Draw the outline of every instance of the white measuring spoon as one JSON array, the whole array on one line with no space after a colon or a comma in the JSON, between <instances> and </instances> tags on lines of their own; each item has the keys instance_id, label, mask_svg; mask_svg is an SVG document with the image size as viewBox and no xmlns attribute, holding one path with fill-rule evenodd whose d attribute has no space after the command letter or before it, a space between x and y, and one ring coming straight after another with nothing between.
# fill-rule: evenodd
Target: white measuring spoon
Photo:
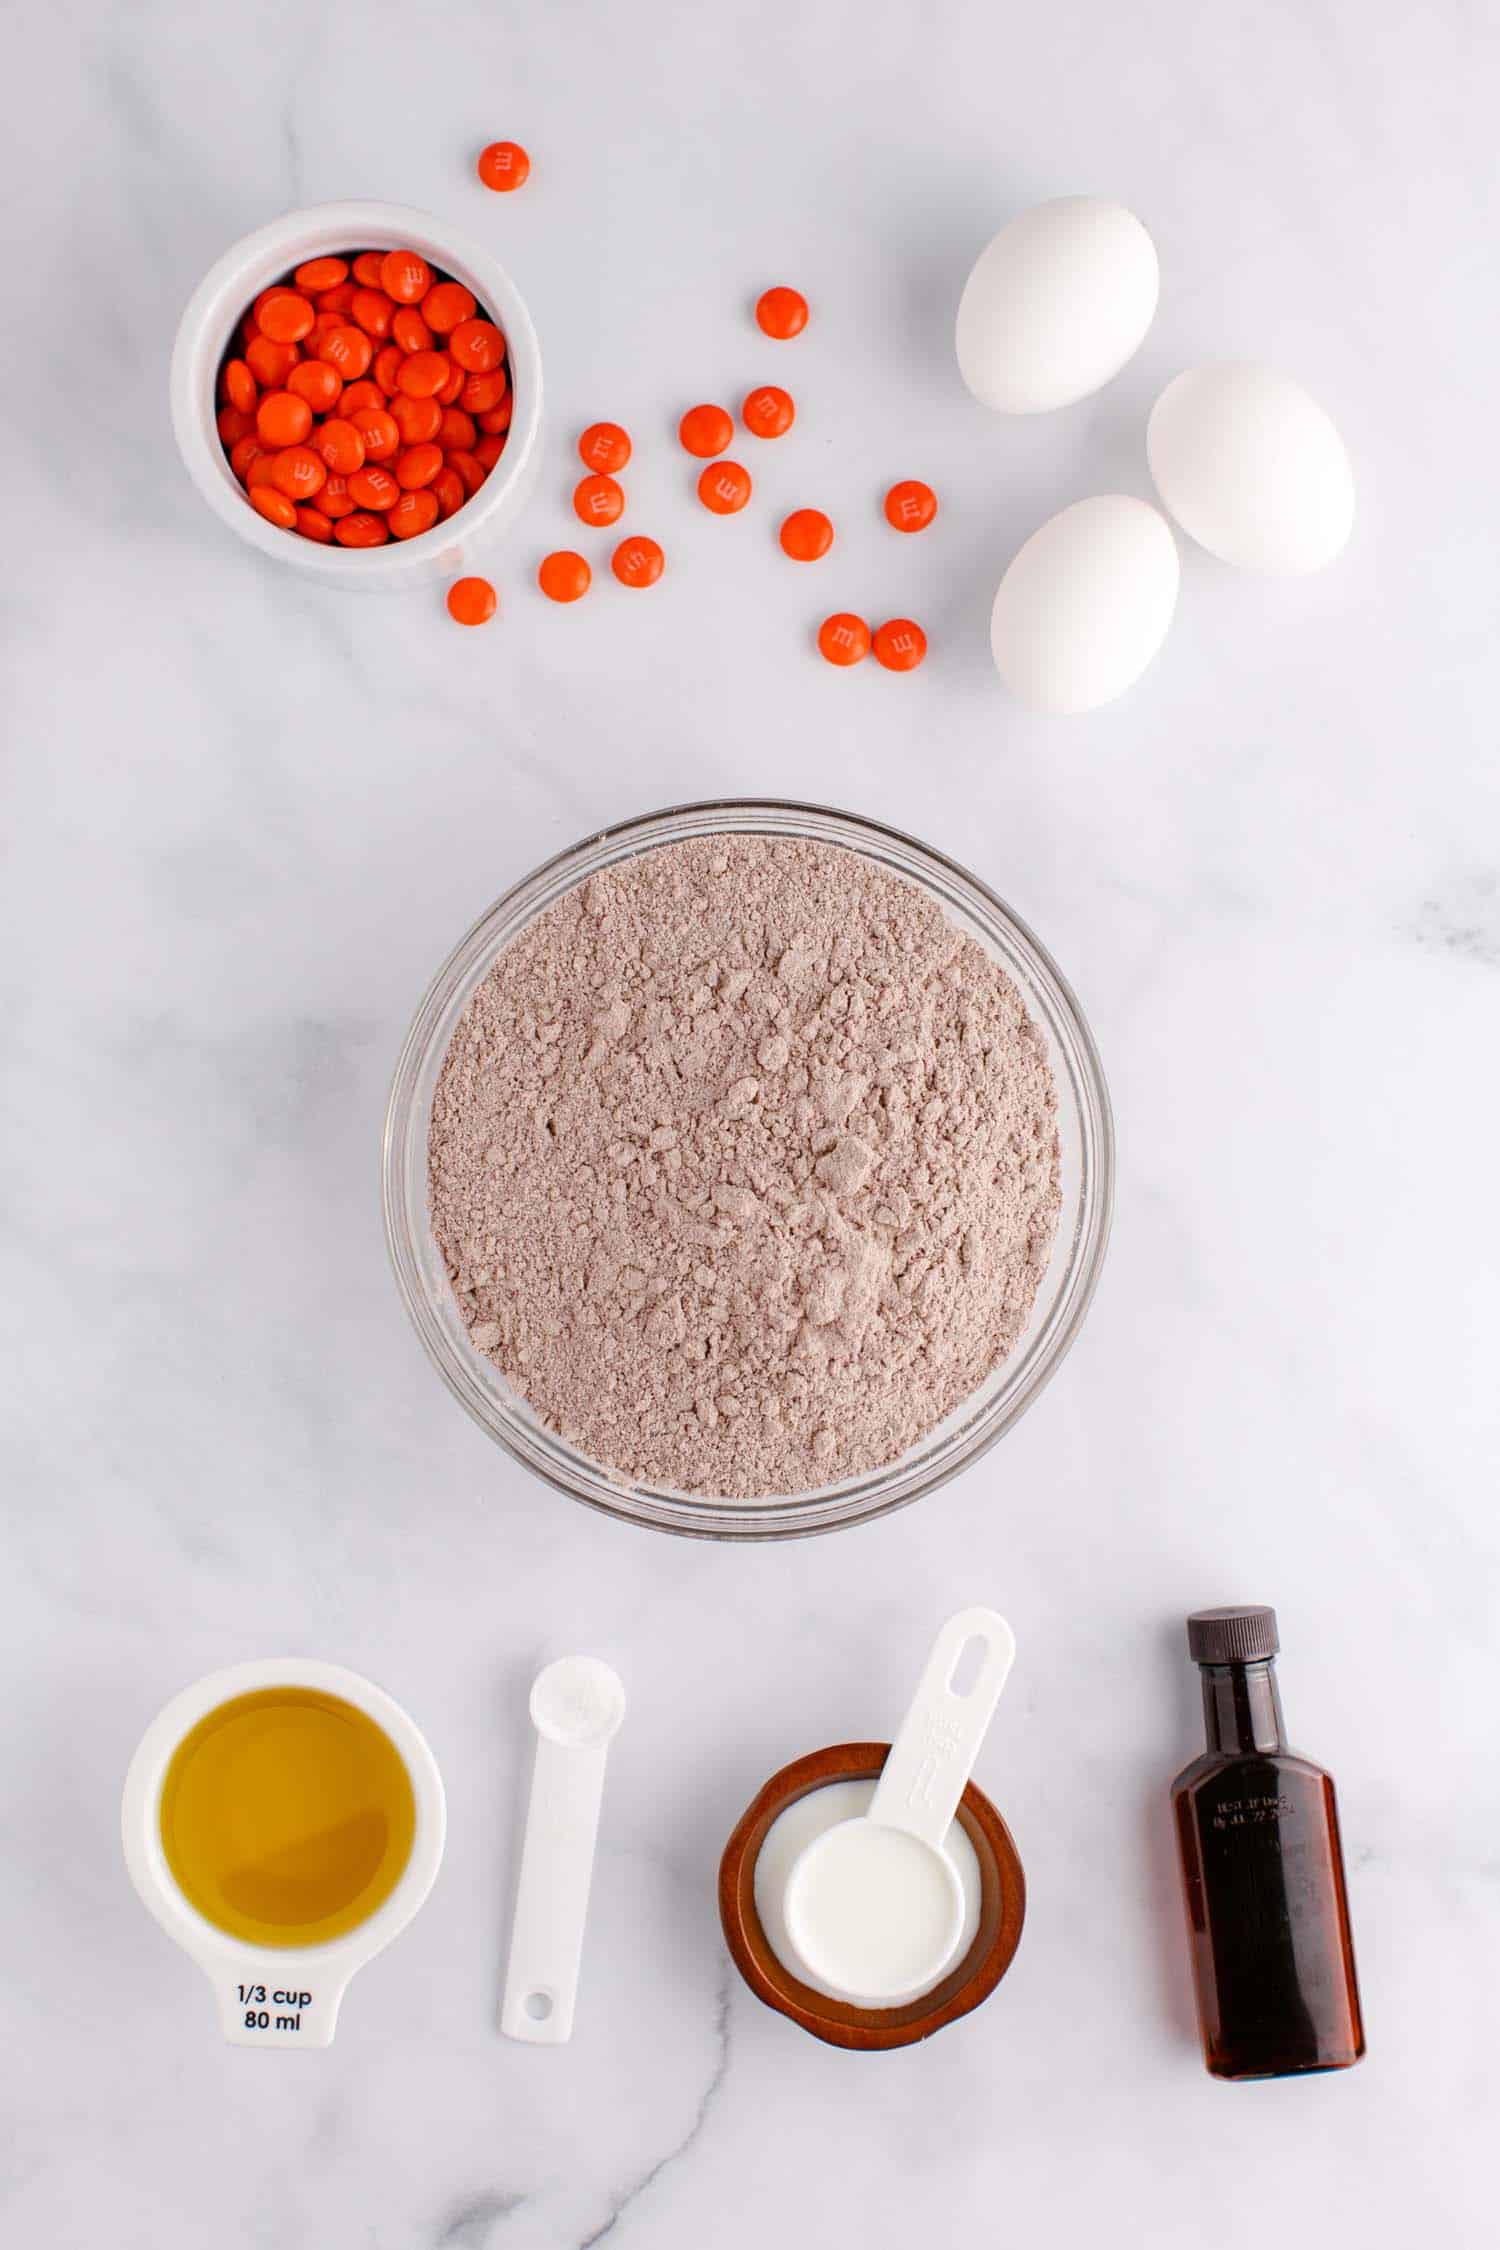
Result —
<instances>
[{"instance_id":1,"label":"white measuring spoon","mask_svg":"<svg viewBox=\"0 0 1500 2250\"><path fill-rule=\"evenodd\" d=\"M501 2021L502 2032L517 2040L545 2044L564 2044L571 2034L609 1743L624 1719L625 1697L622 1681L609 1665L595 1658L571 1655L549 1665L534 1679L529 1710L538 1735Z\"/></svg>"},{"instance_id":2,"label":"white measuring spoon","mask_svg":"<svg viewBox=\"0 0 1500 2250\"><path fill-rule=\"evenodd\" d=\"M801 1961L823 1985L852 2005L894 2007L931 1988L951 1965L963 1935L964 1897L960 1878L942 1846L1014 1660L1015 1638L1003 1616L977 1606L955 1614L939 1632L866 1813L838 1823L810 1841L792 1866L785 1896L786 1930ZM952 1684L973 1642L982 1644L978 1670L962 1693Z\"/></svg>"}]
</instances>

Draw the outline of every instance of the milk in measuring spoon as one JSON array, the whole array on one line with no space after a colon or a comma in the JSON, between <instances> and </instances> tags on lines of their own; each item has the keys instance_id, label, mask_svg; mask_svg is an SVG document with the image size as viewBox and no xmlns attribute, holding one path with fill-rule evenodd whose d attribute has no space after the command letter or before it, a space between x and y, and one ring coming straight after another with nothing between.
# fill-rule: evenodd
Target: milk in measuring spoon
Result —
<instances>
[{"instance_id":1,"label":"milk in measuring spoon","mask_svg":"<svg viewBox=\"0 0 1500 2250\"><path fill-rule=\"evenodd\" d=\"M928 1917L936 1915L939 1929L947 1908L929 1888L913 1878L905 1847L913 1842L899 1831L887 1831L894 1849L872 1855L855 1920L841 1923L839 1955L848 1959L851 1943L870 1964L872 1985L901 1984L903 1960L930 1958L935 1934ZM876 1789L875 1777L831 1782L784 1807L768 1831L756 1861L754 1887L756 1909L771 1950L790 1974L827 1997L841 1997L805 1967L790 1937L785 1916L785 1896L791 1869L806 1845L831 1827L866 1814ZM977 1853L957 1819L947 1832L943 1848L958 1875L963 1895L963 1923L958 1949L946 1967L923 1990L935 1989L971 1948L979 1928L982 1883Z\"/></svg>"}]
</instances>

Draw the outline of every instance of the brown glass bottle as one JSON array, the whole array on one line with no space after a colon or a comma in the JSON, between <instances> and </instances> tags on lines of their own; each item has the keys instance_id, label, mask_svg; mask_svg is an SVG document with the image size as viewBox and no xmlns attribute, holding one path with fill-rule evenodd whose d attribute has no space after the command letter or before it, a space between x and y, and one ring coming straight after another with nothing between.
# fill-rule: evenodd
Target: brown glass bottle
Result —
<instances>
[{"instance_id":1,"label":"brown glass bottle","mask_svg":"<svg viewBox=\"0 0 1500 2250\"><path fill-rule=\"evenodd\" d=\"M1172 1784L1205 2062L1215 2076L1244 2079L1347 2068L1365 2052L1333 1784L1325 1771L1286 1748L1274 1663L1278 1642L1274 1611L1263 1607L1200 1611L1188 1620L1189 1651L1201 1668L1207 1748Z\"/></svg>"}]
</instances>

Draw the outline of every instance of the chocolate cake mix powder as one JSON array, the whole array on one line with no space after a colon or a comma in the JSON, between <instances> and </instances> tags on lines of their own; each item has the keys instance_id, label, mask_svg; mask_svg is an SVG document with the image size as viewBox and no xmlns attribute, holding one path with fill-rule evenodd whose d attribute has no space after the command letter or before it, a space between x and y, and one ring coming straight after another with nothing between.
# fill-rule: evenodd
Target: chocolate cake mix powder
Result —
<instances>
[{"instance_id":1,"label":"chocolate cake mix powder","mask_svg":"<svg viewBox=\"0 0 1500 2250\"><path fill-rule=\"evenodd\" d=\"M660 846L590 879L545 910L495 961L454 1035L437 1083L429 1142L431 1219L470 1338L548 1425L617 1478L728 1498L798 1493L891 1462L983 1383L1021 1335L1052 1244L1060 1201L1055 1094L1042 1038L1005 971L915 886L854 851L808 841L735 835Z\"/></svg>"}]
</instances>

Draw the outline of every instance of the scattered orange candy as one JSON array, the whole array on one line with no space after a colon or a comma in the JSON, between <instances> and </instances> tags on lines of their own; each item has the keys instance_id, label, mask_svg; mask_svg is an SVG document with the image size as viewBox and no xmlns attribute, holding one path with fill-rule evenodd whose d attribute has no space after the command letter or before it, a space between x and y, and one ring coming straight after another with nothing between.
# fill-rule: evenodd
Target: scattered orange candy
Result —
<instances>
[{"instance_id":1,"label":"scattered orange candy","mask_svg":"<svg viewBox=\"0 0 1500 2250\"><path fill-rule=\"evenodd\" d=\"M775 439L790 429L795 418L795 407L792 398L783 388L767 385L752 391L744 400L741 411L741 419L747 431L763 439Z\"/></svg>"},{"instance_id":2,"label":"scattered orange candy","mask_svg":"<svg viewBox=\"0 0 1500 2250\"><path fill-rule=\"evenodd\" d=\"M587 468L600 473L616 474L628 464L632 450L629 434L619 425L608 422L597 422L586 429L578 441L579 457Z\"/></svg>"},{"instance_id":3,"label":"scattered orange candy","mask_svg":"<svg viewBox=\"0 0 1500 2250\"><path fill-rule=\"evenodd\" d=\"M842 667L851 666L863 660L871 649L871 632L865 621L853 613L834 613L824 621L818 632L817 643L820 653L829 663Z\"/></svg>"},{"instance_id":4,"label":"scattered orange candy","mask_svg":"<svg viewBox=\"0 0 1500 2250\"><path fill-rule=\"evenodd\" d=\"M783 551L792 559L808 563L824 556L832 545L834 533L830 519L820 510L807 508L794 511L781 524L779 536Z\"/></svg>"},{"instance_id":5,"label":"scattered orange candy","mask_svg":"<svg viewBox=\"0 0 1500 2250\"><path fill-rule=\"evenodd\" d=\"M408 249L395 249L385 254L381 261L381 287L396 304L411 305L420 302L434 282L432 272L427 262L419 253Z\"/></svg>"},{"instance_id":6,"label":"scattered orange candy","mask_svg":"<svg viewBox=\"0 0 1500 2250\"><path fill-rule=\"evenodd\" d=\"M587 592L591 584L591 569L585 558L573 551L564 550L551 553L544 557L538 569L538 584L548 598L558 603L571 603Z\"/></svg>"},{"instance_id":7,"label":"scattered orange candy","mask_svg":"<svg viewBox=\"0 0 1500 2250\"><path fill-rule=\"evenodd\" d=\"M454 363L469 374L486 374L498 369L505 358L505 340L503 334L494 324L479 318L472 318L461 323L449 334L448 349Z\"/></svg>"},{"instance_id":8,"label":"scattered orange candy","mask_svg":"<svg viewBox=\"0 0 1500 2250\"><path fill-rule=\"evenodd\" d=\"M743 509L751 497L752 485L751 475L740 465L728 459L709 463L700 475L697 488L700 502L712 512L722 515L733 514Z\"/></svg>"},{"instance_id":9,"label":"scattered orange candy","mask_svg":"<svg viewBox=\"0 0 1500 2250\"><path fill-rule=\"evenodd\" d=\"M583 522L600 526L616 522L624 510L624 493L613 477L601 474L587 476L578 483L573 495L574 512Z\"/></svg>"},{"instance_id":10,"label":"scattered orange candy","mask_svg":"<svg viewBox=\"0 0 1500 2250\"><path fill-rule=\"evenodd\" d=\"M497 599L493 585L483 577L473 576L460 579L451 586L446 597L448 612L455 621L466 626L476 626L487 622L495 614Z\"/></svg>"},{"instance_id":11,"label":"scattered orange candy","mask_svg":"<svg viewBox=\"0 0 1500 2250\"><path fill-rule=\"evenodd\" d=\"M937 499L931 488L920 480L908 479L893 485L884 498L884 512L887 520L894 529L904 533L916 533L931 524L937 512Z\"/></svg>"},{"instance_id":12,"label":"scattered orange candy","mask_svg":"<svg viewBox=\"0 0 1500 2250\"><path fill-rule=\"evenodd\" d=\"M297 289L314 295L331 290L346 282L350 270L349 265L344 259L334 256L320 256L306 262L296 269L293 279Z\"/></svg>"},{"instance_id":13,"label":"scattered orange candy","mask_svg":"<svg viewBox=\"0 0 1500 2250\"><path fill-rule=\"evenodd\" d=\"M798 335L806 326L809 310L806 299L796 290L786 286L776 286L765 291L758 300L755 310L757 324L767 336L777 340L788 340Z\"/></svg>"},{"instance_id":14,"label":"scattered orange candy","mask_svg":"<svg viewBox=\"0 0 1500 2250\"><path fill-rule=\"evenodd\" d=\"M679 425L679 439L689 453L701 458L710 458L726 451L733 437L733 420L724 408L713 404L700 404L686 411Z\"/></svg>"},{"instance_id":15,"label":"scattered orange candy","mask_svg":"<svg viewBox=\"0 0 1500 2250\"><path fill-rule=\"evenodd\" d=\"M488 144L477 160L477 175L487 187L497 192L510 192L523 185L529 176L530 160L526 150L518 144L506 140Z\"/></svg>"},{"instance_id":16,"label":"scattered orange candy","mask_svg":"<svg viewBox=\"0 0 1500 2250\"><path fill-rule=\"evenodd\" d=\"M654 584L661 576L664 566L664 552L655 540L641 535L636 535L623 540L611 556L611 567L616 577L627 586L641 588Z\"/></svg>"},{"instance_id":17,"label":"scattered orange candy","mask_svg":"<svg viewBox=\"0 0 1500 2250\"><path fill-rule=\"evenodd\" d=\"M922 663L927 652L927 636L919 625L908 619L894 619L881 624L873 634L873 649L877 662L888 670L905 672L914 669Z\"/></svg>"}]
</instances>

